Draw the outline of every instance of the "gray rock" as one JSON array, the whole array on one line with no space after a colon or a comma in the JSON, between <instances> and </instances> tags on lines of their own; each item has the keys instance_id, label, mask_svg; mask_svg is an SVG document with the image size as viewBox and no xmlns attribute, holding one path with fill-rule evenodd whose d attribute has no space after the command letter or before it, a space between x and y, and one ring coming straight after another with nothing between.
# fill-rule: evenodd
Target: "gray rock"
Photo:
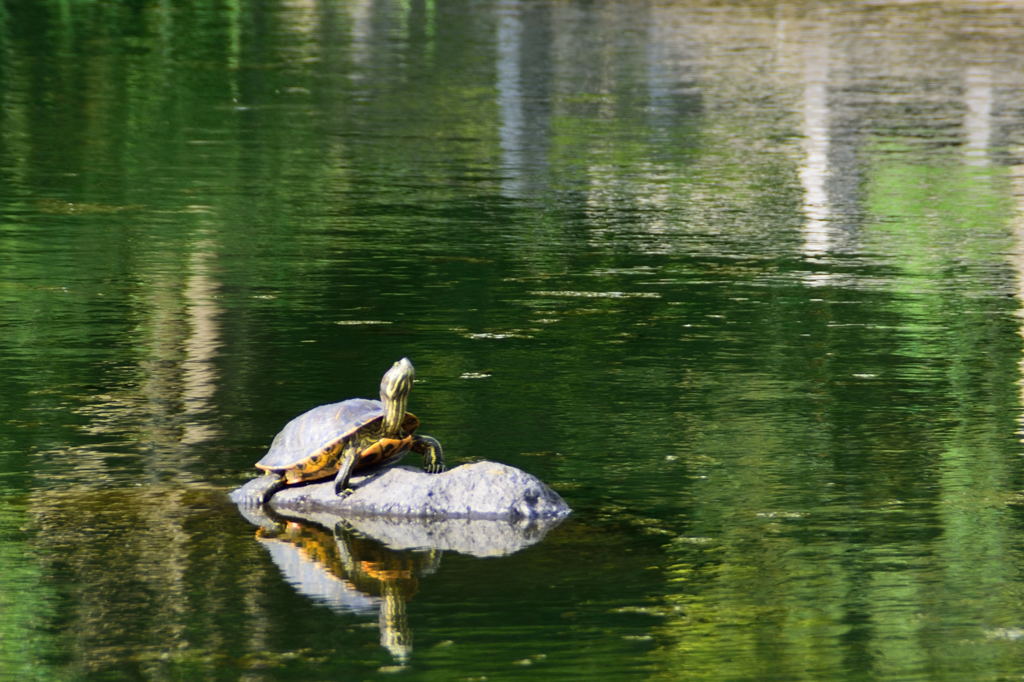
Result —
<instances>
[{"instance_id":1,"label":"gray rock","mask_svg":"<svg viewBox=\"0 0 1024 682\"><path fill-rule=\"evenodd\" d=\"M273 496L267 506L280 517L310 522L327 530L338 526L376 540L392 550L433 550L452 551L479 557L491 557L511 554L539 541L572 511L562 498L537 478L516 468L490 461L483 461L459 466L441 474L428 474L417 469L398 467L351 479L355 492L343 500L335 495L332 480L282 489ZM251 507L245 492L251 481L230 494L250 523L273 531L281 523L264 512L263 507Z\"/></svg>"},{"instance_id":2,"label":"gray rock","mask_svg":"<svg viewBox=\"0 0 1024 682\"><path fill-rule=\"evenodd\" d=\"M322 512L348 518L359 517L502 520L513 522L564 518L572 511L561 497L537 478L517 468L491 461L482 461L459 466L441 474L429 474L417 469L400 466L351 479L353 493L342 500L334 492L332 480L284 488L273 495L269 502L270 508L282 512ZM231 497L238 504L244 504L246 487L249 483L233 492Z\"/></svg>"}]
</instances>

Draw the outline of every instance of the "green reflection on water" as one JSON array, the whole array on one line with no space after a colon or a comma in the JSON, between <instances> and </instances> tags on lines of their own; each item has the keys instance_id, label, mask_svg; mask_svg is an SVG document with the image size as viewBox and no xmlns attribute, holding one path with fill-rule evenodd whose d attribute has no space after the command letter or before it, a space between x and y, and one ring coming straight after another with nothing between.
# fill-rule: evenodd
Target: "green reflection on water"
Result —
<instances>
[{"instance_id":1,"label":"green reflection on water","mask_svg":"<svg viewBox=\"0 0 1024 682\"><path fill-rule=\"evenodd\" d=\"M4 588L0 604L0 669L8 676L32 680L59 679L59 646L52 634L53 624L57 618L55 592L48 583L45 571L33 557L25 531L26 515L24 505L16 503L12 498L6 496L0 509L0 571L4 576Z\"/></svg>"},{"instance_id":2,"label":"green reflection on water","mask_svg":"<svg viewBox=\"0 0 1024 682\"><path fill-rule=\"evenodd\" d=\"M688 533L670 543L669 598L680 614L665 626L677 644L663 651L688 678L829 679L836 677L959 679L1017 667L1020 659L1007 646L991 645L1019 619L1015 513L1015 474L1006 457L1017 448L1015 359L1020 353L1010 306L998 293L1006 289L1012 208L1003 170L906 166L898 156L880 159L865 202L883 221L865 226L865 244L873 253L886 253L905 274L885 279L880 299L858 317L898 332L870 345L873 358L835 354L821 378L832 398L811 407L827 420L799 429L789 423L773 432L773 422L796 415L764 414L754 430L737 415L716 415L716 427L728 434L729 456L740 463L726 475L710 474L701 498L731 515L698 512ZM832 304L833 349L864 321L850 327L826 290L823 305ZM863 430L856 425L894 417L906 413L892 428ZM937 383L946 387L941 393L921 394ZM991 651L984 657L974 656L980 646ZM869 459L885 466L863 467Z\"/></svg>"}]
</instances>

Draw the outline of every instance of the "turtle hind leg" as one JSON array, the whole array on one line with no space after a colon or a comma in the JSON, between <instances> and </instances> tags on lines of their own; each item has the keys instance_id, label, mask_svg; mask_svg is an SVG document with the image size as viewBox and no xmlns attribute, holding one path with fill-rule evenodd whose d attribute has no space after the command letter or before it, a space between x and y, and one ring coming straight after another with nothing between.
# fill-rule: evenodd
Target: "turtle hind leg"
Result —
<instances>
[{"instance_id":1,"label":"turtle hind leg","mask_svg":"<svg viewBox=\"0 0 1024 682\"><path fill-rule=\"evenodd\" d=\"M430 436L422 435L413 436L413 441L410 449L415 452L420 453L423 457L423 467L426 472L434 474L445 472L445 465L442 447L438 440Z\"/></svg>"},{"instance_id":2,"label":"turtle hind leg","mask_svg":"<svg viewBox=\"0 0 1024 682\"><path fill-rule=\"evenodd\" d=\"M353 444L345 447L340 455L339 464L339 468L334 480L334 486L335 492L342 500L350 495L355 491L349 486L349 481L353 470L358 459L358 448Z\"/></svg>"},{"instance_id":3,"label":"turtle hind leg","mask_svg":"<svg viewBox=\"0 0 1024 682\"><path fill-rule=\"evenodd\" d=\"M282 475L273 472L269 472L262 476L251 480L238 490L241 501L252 506L259 506L267 503L274 493L286 486L286 481Z\"/></svg>"}]
</instances>

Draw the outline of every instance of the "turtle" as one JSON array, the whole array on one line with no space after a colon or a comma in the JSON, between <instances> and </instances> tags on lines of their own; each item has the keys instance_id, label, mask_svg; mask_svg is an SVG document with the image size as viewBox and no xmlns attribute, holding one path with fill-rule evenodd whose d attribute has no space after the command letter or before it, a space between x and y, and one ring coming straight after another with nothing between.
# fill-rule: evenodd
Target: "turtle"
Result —
<instances>
[{"instance_id":1,"label":"turtle","mask_svg":"<svg viewBox=\"0 0 1024 682\"><path fill-rule=\"evenodd\" d=\"M260 504L266 503L275 492L291 484L317 480L333 476L336 495L343 498L352 493L349 480L353 472L396 462L410 450L423 455L423 467L429 473L442 473L445 468L442 446L434 437L414 433L420 424L419 418L405 410L415 373L409 358L401 358L383 376L380 386L380 400L354 398L313 408L288 422L273 440L267 453L254 465L267 473L245 486L247 495Z\"/></svg>"}]
</instances>

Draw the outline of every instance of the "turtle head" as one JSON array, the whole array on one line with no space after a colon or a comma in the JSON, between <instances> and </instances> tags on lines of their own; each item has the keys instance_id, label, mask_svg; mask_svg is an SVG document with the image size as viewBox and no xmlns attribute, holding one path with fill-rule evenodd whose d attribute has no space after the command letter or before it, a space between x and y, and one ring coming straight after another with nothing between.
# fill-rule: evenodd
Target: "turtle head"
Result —
<instances>
[{"instance_id":1,"label":"turtle head","mask_svg":"<svg viewBox=\"0 0 1024 682\"><path fill-rule=\"evenodd\" d=\"M392 366L383 376L380 386L380 399L383 404L385 413L383 429L386 435L396 435L406 411L407 403L415 375L414 367L407 357L395 362Z\"/></svg>"}]
</instances>

